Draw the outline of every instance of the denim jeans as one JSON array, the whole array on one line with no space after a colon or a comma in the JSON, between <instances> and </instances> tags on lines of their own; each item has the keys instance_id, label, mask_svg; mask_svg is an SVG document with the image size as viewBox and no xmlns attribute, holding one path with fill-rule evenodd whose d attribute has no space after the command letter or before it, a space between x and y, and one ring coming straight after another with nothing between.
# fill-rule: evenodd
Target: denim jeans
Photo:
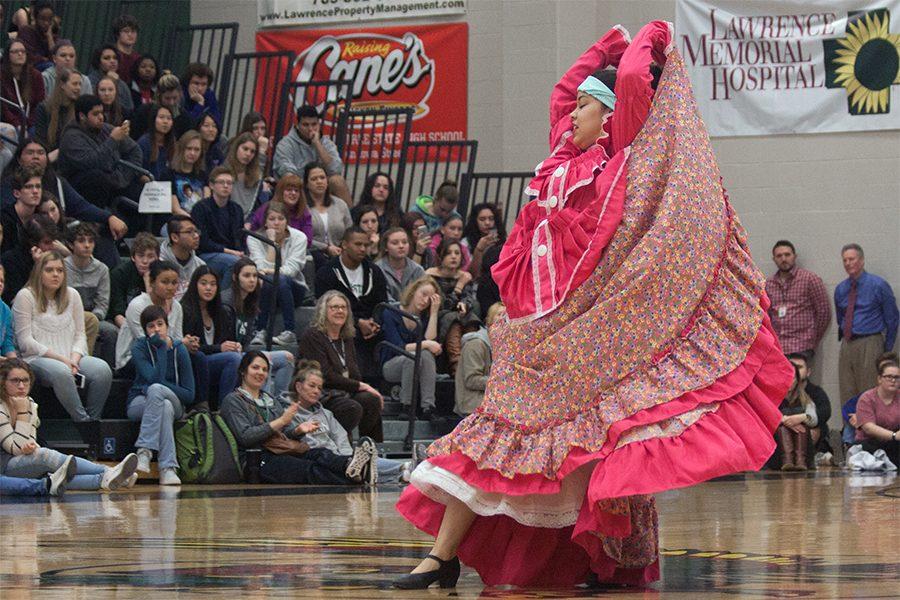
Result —
<instances>
[{"instance_id":1,"label":"denim jeans","mask_svg":"<svg viewBox=\"0 0 900 600\"><path fill-rule=\"evenodd\" d=\"M229 289L231 284L231 275L234 264L238 260L237 256L226 253L213 252L211 253L203 253L198 256L219 276L221 290Z\"/></svg>"},{"instance_id":2,"label":"denim jeans","mask_svg":"<svg viewBox=\"0 0 900 600\"><path fill-rule=\"evenodd\" d=\"M397 355L385 362L383 366L383 375L385 380L392 383L401 382L401 402L404 406L408 406L412 400L413 367L414 361L402 355ZM421 405L421 409L433 409L435 405L436 366L434 356L431 352L423 349L420 361L421 365L419 378Z\"/></svg>"},{"instance_id":3,"label":"denim jeans","mask_svg":"<svg viewBox=\"0 0 900 600\"><path fill-rule=\"evenodd\" d=\"M13 477L32 478L41 477L58 469L68 456L52 449L40 447L31 454L14 456L7 462L3 475ZM69 490L98 490L107 467L76 457L77 473L67 486Z\"/></svg>"},{"instance_id":4,"label":"denim jeans","mask_svg":"<svg viewBox=\"0 0 900 600\"><path fill-rule=\"evenodd\" d=\"M270 374L265 386L265 391L274 398L278 398L281 394L288 389L293 372L294 364L288 360L289 352L285 351L268 351L266 353L270 361Z\"/></svg>"},{"instance_id":5,"label":"denim jeans","mask_svg":"<svg viewBox=\"0 0 900 600\"><path fill-rule=\"evenodd\" d=\"M377 463L378 481L394 483L399 482L399 480L404 462L385 458L379 457L376 459Z\"/></svg>"},{"instance_id":6,"label":"denim jeans","mask_svg":"<svg viewBox=\"0 0 900 600\"><path fill-rule=\"evenodd\" d=\"M39 479L15 477L11 477L0 475L0 495L13 496L45 496L49 494L49 488L46 479Z\"/></svg>"},{"instance_id":7,"label":"denim jeans","mask_svg":"<svg viewBox=\"0 0 900 600\"><path fill-rule=\"evenodd\" d=\"M109 395L112 378L111 368L105 361L91 356L83 356L79 364L79 371L85 376L87 389L85 405L83 406L72 373L65 364L55 359L40 357L31 360L30 364L35 372L36 380L43 385L51 386L55 395L74 421L81 422L100 418Z\"/></svg>"},{"instance_id":8,"label":"denim jeans","mask_svg":"<svg viewBox=\"0 0 900 600\"><path fill-rule=\"evenodd\" d=\"M260 466L260 479L266 483L299 484L350 485L356 484L345 476L345 471L350 457L336 455L329 450L322 448L313 448L301 456L288 455L284 454L278 455L264 450Z\"/></svg>"},{"instance_id":9,"label":"denim jeans","mask_svg":"<svg viewBox=\"0 0 900 600\"><path fill-rule=\"evenodd\" d=\"M277 294L277 305L281 308L283 323L283 330L288 331L294 331L296 327L294 311L296 306L301 305L308 293L307 288L287 277L280 276ZM259 305L260 310L257 321L257 329L268 329L269 314L273 284L263 280L261 299Z\"/></svg>"},{"instance_id":10,"label":"denim jeans","mask_svg":"<svg viewBox=\"0 0 900 600\"><path fill-rule=\"evenodd\" d=\"M140 421L141 425L139 437L135 443L135 447L158 451L158 465L160 469L178 467L175 447L173 422L181 417L184 411L181 403L176 394L163 384L150 384L146 391L146 395L140 395L131 400L127 409L128 418L133 421Z\"/></svg>"}]
</instances>

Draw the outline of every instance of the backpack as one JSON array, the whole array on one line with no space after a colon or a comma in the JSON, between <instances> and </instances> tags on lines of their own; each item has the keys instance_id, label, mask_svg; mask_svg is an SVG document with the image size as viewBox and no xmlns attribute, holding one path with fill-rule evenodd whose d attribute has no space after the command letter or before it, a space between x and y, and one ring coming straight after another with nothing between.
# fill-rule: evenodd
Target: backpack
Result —
<instances>
[{"instance_id":1,"label":"backpack","mask_svg":"<svg viewBox=\"0 0 900 600\"><path fill-rule=\"evenodd\" d=\"M236 440L226 424L219 414L202 411L191 414L185 419L175 423L175 440L177 460L179 464L178 473L181 480L185 483L218 484L241 483L243 478Z\"/></svg>"}]
</instances>

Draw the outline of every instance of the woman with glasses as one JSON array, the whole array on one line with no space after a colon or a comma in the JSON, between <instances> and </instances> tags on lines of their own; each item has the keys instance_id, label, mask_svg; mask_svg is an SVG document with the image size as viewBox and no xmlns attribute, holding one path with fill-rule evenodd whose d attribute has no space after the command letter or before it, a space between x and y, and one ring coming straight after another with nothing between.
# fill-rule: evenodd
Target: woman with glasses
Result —
<instances>
[{"instance_id":1,"label":"woman with glasses","mask_svg":"<svg viewBox=\"0 0 900 600\"><path fill-rule=\"evenodd\" d=\"M891 461L896 465L900 464L900 367L899 363L886 361L879 364L877 386L860 395L855 412L857 422L856 441L862 444L864 450L871 453L881 449L885 451Z\"/></svg>"}]
</instances>

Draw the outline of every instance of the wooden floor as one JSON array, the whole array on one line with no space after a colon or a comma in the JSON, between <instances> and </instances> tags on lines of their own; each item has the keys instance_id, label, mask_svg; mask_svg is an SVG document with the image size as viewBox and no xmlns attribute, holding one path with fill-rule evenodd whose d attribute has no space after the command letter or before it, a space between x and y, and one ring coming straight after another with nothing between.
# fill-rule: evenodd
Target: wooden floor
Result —
<instances>
[{"instance_id":1,"label":"wooden floor","mask_svg":"<svg viewBox=\"0 0 900 600\"><path fill-rule=\"evenodd\" d=\"M141 484L131 492L111 494L71 493L62 501L4 499L0 508L0 595L4 599L80 599L165 597L248 598L281 597L334 598L430 598L451 596L449 591L400 592L389 589L390 579L409 570L430 546L428 539L403 521L392 508L400 488L384 485L374 492L312 487L184 487L179 491ZM605 597L616 593L636 597L696 598L699 593L707 597L756 598L897 598L900 592L900 480L896 476L854 475L835 469L806 474L748 474L659 495L663 579L646 590L521 590L484 588L475 572L465 568L454 598L530 598Z\"/></svg>"}]
</instances>

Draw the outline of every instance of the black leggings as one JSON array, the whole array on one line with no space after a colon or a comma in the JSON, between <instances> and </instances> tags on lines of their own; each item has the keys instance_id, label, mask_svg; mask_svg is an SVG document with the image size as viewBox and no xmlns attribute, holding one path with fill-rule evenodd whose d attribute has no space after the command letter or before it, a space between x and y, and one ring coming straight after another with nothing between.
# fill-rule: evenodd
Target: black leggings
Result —
<instances>
[{"instance_id":1,"label":"black leggings","mask_svg":"<svg viewBox=\"0 0 900 600\"><path fill-rule=\"evenodd\" d=\"M322 448L312 448L301 456L282 454L273 454L263 449L260 467L260 480L266 483L293 484L357 485L344 474L350 457L336 455L329 450Z\"/></svg>"}]
</instances>

